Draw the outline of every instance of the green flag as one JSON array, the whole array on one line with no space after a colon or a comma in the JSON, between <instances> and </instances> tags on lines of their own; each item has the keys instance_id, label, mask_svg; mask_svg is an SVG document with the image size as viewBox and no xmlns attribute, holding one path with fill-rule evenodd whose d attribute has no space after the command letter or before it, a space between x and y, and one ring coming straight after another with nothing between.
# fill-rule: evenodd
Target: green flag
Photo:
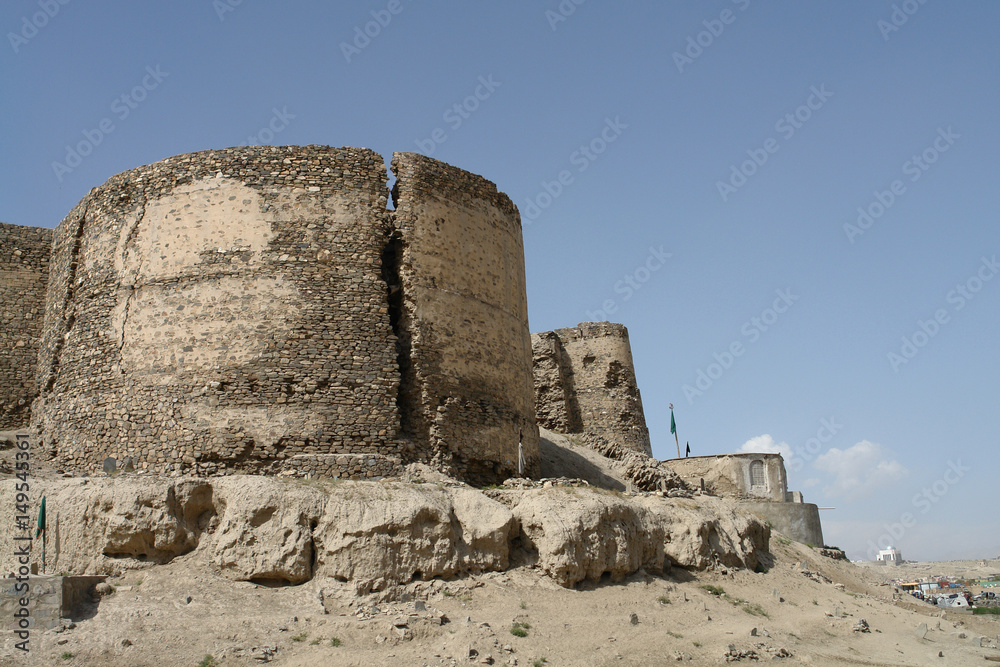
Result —
<instances>
[{"instance_id":1,"label":"green flag","mask_svg":"<svg viewBox=\"0 0 1000 667\"><path fill-rule=\"evenodd\" d=\"M40 510L38 516L36 533L35 537L36 539L45 531L46 527L45 500L44 495L41 500Z\"/></svg>"},{"instance_id":2,"label":"green flag","mask_svg":"<svg viewBox=\"0 0 1000 667\"><path fill-rule=\"evenodd\" d=\"M673 410L671 408L671 426L670 431L672 434L676 434L676 426L674 418Z\"/></svg>"}]
</instances>

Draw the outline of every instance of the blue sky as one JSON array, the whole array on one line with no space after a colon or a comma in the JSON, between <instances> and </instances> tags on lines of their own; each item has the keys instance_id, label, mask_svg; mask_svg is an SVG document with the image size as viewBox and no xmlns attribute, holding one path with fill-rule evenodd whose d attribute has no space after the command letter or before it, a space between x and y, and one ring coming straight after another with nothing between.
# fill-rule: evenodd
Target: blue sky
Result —
<instances>
[{"instance_id":1,"label":"blue sky","mask_svg":"<svg viewBox=\"0 0 1000 667\"><path fill-rule=\"evenodd\" d=\"M791 486L823 507L825 540L863 559L879 541L901 547L905 559L993 557L1000 553L995 506L1000 309L998 214L1000 210L1000 52L998 3L923 1L607 3L594 0L488 3L382 0L348 3L181 0L165 3L10 0L1 7L0 221L52 228L87 192L114 174L174 154L251 143L361 145L380 152L419 151L492 179L523 212L531 329L543 331L605 316L628 326L654 452L659 459L675 455L667 405L673 402L681 439L698 455L759 448L785 452Z\"/></svg>"}]
</instances>

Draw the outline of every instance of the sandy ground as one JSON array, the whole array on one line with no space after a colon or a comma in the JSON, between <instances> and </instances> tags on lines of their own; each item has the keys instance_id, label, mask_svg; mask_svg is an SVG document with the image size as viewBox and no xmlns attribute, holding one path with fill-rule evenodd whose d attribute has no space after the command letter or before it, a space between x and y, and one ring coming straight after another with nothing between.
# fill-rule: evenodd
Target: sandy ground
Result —
<instances>
[{"instance_id":1,"label":"sandy ground","mask_svg":"<svg viewBox=\"0 0 1000 667\"><path fill-rule=\"evenodd\" d=\"M776 563L766 574L741 571L691 573L676 569L668 576L634 575L621 583L603 582L567 590L529 568L433 584L412 584L414 599L405 603L354 599L343 583L314 581L300 586L276 588L232 582L212 573L195 552L166 565L111 580L118 590L98 603L71 629L39 635L29 661L14 657L8 640L0 664L75 665L253 665L268 648L274 665L661 665L680 661L692 664L724 664L731 645L741 652L754 651L759 659L789 664L836 665L985 665L984 656L1000 657L997 647L1000 619L940 611L905 598L893 604L891 587L880 585L869 569L827 559L802 544L773 542ZM515 623L524 623L524 638L510 633ZM866 619L870 633L853 630L860 619ZM914 633L923 622L929 627L925 638ZM721 587L726 594L714 595L703 586ZM427 610L416 610L418 598Z\"/></svg>"},{"instance_id":2,"label":"sandy ground","mask_svg":"<svg viewBox=\"0 0 1000 667\"><path fill-rule=\"evenodd\" d=\"M1000 561L906 565L907 570L874 568L828 559L811 548L774 534L770 543L775 562L767 573L728 570L693 572L676 569L665 575L638 573L621 582L603 581L565 590L537 571L526 567L448 581L415 582L396 592L397 602L355 597L347 584L328 580L275 588L228 580L215 573L200 549L169 563L110 579L116 592L92 604L70 629L33 633L31 655L15 651L8 635L0 649L0 665L130 666L287 665L603 665L724 664L734 655L782 664L839 665L989 665L983 658L999 658L1000 616L974 616L960 612L943 612L892 590L885 579L911 569L913 574L986 574L1000 569ZM562 441L542 443L549 456L546 472L618 483L614 469L592 451ZM871 632L854 631L863 618Z\"/></svg>"}]
</instances>

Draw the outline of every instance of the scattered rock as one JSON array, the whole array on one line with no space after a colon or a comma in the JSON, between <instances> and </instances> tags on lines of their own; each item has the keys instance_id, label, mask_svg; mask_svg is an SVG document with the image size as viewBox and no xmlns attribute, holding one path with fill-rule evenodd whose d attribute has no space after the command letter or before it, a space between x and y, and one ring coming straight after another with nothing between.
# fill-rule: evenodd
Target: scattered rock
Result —
<instances>
[{"instance_id":1,"label":"scattered rock","mask_svg":"<svg viewBox=\"0 0 1000 667\"><path fill-rule=\"evenodd\" d=\"M109 583L105 582L99 582L95 587L95 593L101 597L108 596L114 593L115 589Z\"/></svg>"},{"instance_id":2,"label":"scattered rock","mask_svg":"<svg viewBox=\"0 0 1000 667\"><path fill-rule=\"evenodd\" d=\"M866 633L870 633L871 631L867 622L865 619L861 618L856 623L853 628L853 632Z\"/></svg>"},{"instance_id":3,"label":"scattered rock","mask_svg":"<svg viewBox=\"0 0 1000 667\"><path fill-rule=\"evenodd\" d=\"M630 614L630 624L634 626L639 624L639 619L637 614L633 612L633 613Z\"/></svg>"},{"instance_id":4,"label":"scattered rock","mask_svg":"<svg viewBox=\"0 0 1000 667\"><path fill-rule=\"evenodd\" d=\"M758 661L759 659L757 652L751 649L743 650L738 650L733 644L729 645L728 650L723 656L727 662L731 662L745 660Z\"/></svg>"},{"instance_id":5,"label":"scattered rock","mask_svg":"<svg viewBox=\"0 0 1000 667\"><path fill-rule=\"evenodd\" d=\"M915 631L915 636L919 639L924 639L928 633L928 628L926 623L921 623Z\"/></svg>"}]
</instances>

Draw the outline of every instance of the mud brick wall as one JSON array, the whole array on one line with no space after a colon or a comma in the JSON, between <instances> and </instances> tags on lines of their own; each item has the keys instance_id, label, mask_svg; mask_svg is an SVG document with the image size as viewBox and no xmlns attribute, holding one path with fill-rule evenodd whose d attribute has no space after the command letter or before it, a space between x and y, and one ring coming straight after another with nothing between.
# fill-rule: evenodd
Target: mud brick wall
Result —
<instances>
[{"instance_id":1,"label":"mud brick wall","mask_svg":"<svg viewBox=\"0 0 1000 667\"><path fill-rule=\"evenodd\" d=\"M30 421L30 406L35 394L35 373L39 343L41 338L49 262L53 236L53 230L0 223L0 431L27 426Z\"/></svg>"},{"instance_id":2,"label":"mud brick wall","mask_svg":"<svg viewBox=\"0 0 1000 667\"><path fill-rule=\"evenodd\" d=\"M132 457L138 469L174 473L277 472L294 456L371 453L392 456L399 452L395 339L390 325L380 257L388 238L386 172L382 157L368 149L309 147L244 147L182 155L117 175L90 193L60 224L56 233L39 365L40 393L32 417L44 450L64 469L95 470L105 456Z\"/></svg>"},{"instance_id":3,"label":"mud brick wall","mask_svg":"<svg viewBox=\"0 0 1000 667\"><path fill-rule=\"evenodd\" d=\"M29 649L37 652L42 631L58 627L63 619L72 619L74 615L81 612L81 608L92 600L95 586L106 580L106 576L100 575L67 576L31 575L26 583L10 577L0 578L0 629L12 631L21 628L13 613L20 611L20 599L28 597L28 630L30 634ZM19 585L28 584L27 596Z\"/></svg>"},{"instance_id":4,"label":"mud brick wall","mask_svg":"<svg viewBox=\"0 0 1000 667\"><path fill-rule=\"evenodd\" d=\"M498 481L517 472L518 440L520 431L529 473L537 473L539 463L538 432L534 422L530 332L528 326L523 246L519 213L511 201L488 180L415 153L395 153L391 164L397 179L393 193L398 240L398 270L401 288L401 363L404 400L403 432L423 448L419 456L459 477L487 482Z\"/></svg>"},{"instance_id":5,"label":"mud brick wall","mask_svg":"<svg viewBox=\"0 0 1000 667\"><path fill-rule=\"evenodd\" d=\"M634 370L627 329L620 323L582 323L575 327L534 334L532 338L536 417L539 425L557 432L594 436L651 456L651 446Z\"/></svg>"}]
</instances>

